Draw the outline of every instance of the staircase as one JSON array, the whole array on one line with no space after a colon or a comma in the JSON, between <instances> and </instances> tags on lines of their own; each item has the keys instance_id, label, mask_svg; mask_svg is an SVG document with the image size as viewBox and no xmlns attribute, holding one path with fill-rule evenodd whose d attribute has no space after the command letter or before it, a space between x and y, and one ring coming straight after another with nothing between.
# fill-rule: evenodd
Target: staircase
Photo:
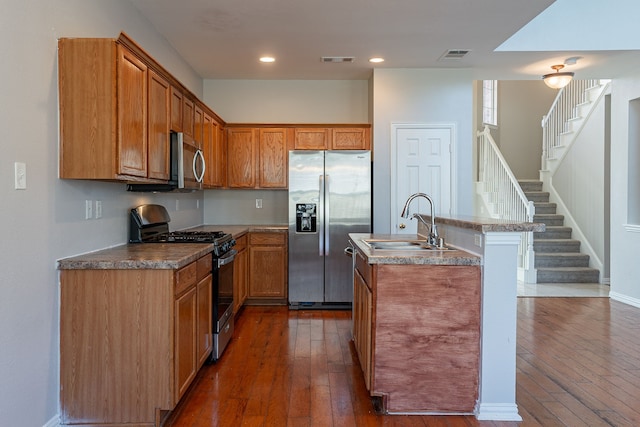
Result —
<instances>
[{"instance_id":1,"label":"staircase","mask_svg":"<svg viewBox=\"0 0 640 427\"><path fill-rule=\"evenodd\" d=\"M533 202L535 209L534 222L546 223L546 231L533 233L533 245L535 253L534 265L537 270L537 283L599 283L599 270L589 267L589 255L580 253L580 241L571 239L572 229L564 226L564 216L556 214L556 203L549 203L549 193L542 191L542 182L533 180L518 180L519 184L528 200Z\"/></svg>"}]
</instances>

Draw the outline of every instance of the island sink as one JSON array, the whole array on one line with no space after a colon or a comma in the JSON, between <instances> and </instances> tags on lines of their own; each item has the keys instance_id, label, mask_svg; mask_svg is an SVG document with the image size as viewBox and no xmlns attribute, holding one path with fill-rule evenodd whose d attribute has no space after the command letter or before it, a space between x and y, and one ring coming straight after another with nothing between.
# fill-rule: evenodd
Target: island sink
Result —
<instances>
[{"instance_id":1,"label":"island sink","mask_svg":"<svg viewBox=\"0 0 640 427\"><path fill-rule=\"evenodd\" d=\"M451 250L452 248L445 246L438 246L432 245L425 241L419 240L397 240L375 239L367 239L362 241L373 250L380 251L378 250L401 251L411 251L434 250L438 251L447 250Z\"/></svg>"}]
</instances>

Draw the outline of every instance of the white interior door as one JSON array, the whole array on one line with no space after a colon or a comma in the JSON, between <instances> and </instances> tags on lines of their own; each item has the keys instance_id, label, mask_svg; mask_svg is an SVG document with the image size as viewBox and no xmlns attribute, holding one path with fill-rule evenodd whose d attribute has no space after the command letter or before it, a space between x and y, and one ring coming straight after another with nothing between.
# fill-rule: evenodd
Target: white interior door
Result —
<instances>
[{"instance_id":1,"label":"white interior door","mask_svg":"<svg viewBox=\"0 0 640 427\"><path fill-rule=\"evenodd\" d=\"M427 193L434 201L436 214L450 214L452 209L452 168L454 133L453 125L392 125L392 156L391 175L392 179L391 232L403 234L415 234L417 230L417 220L405 219L400 216L403 206L410 195L419 192ZM416 198L410 205L409 213L430 213L430 207L428 201L423 198Z\"/></svg>"}]
</instances>

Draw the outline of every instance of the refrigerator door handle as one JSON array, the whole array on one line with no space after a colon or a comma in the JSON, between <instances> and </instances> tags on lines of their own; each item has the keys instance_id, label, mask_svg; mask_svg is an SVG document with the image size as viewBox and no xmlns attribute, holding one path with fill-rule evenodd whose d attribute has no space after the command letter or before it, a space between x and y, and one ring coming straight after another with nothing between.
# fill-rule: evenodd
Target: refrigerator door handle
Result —
<instances>
[{"instance_id":1,"label":"refrigerator door handle","mask_svg":"<svg viewBox=\"0 0 640 427\"><path fill-rule=\"evenodd\" d=\"M324 202L325 204L325 218L323 221L324 230L325 238L325 251L324 255L329 257L330 245L330 230L329 226L330 210L330 175L326 174L325 177Z\"/></svg>"},{"instance_id":2,"label":"refrigerator door handle","mask_svg":"<svg viewBox=\"0 0 640 427\"><path fill-rule=\"evenodd\" d=\"M319 197L318 210L317 214L320 226L318 227L319 233L319 256L324 256L324 241L325 227L324 223L325 219L324 210L324 196L325 186L324 175L319 175Z\"/></svg>"}]
</instances>

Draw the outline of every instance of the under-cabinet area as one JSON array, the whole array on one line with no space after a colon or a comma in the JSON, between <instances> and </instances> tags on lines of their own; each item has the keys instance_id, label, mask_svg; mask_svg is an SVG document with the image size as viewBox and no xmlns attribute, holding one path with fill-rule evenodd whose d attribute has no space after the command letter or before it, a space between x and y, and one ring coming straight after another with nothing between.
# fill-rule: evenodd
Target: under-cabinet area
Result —
<instances>
[{"instance_id":1,"label":"under-cabinet area","mask_svg":"<svg viewBox=\"0 0 640 427\"><path fill-rule=\"evenodd\" d=\"M355 249L354 254L353 340L367 388L371 396L378 399L382 410L387 413L473 413L478 396L480 353L480 258L461 250L410 252L369 250L356 235L351 235Z\"/></svg>"}]
</instances>

